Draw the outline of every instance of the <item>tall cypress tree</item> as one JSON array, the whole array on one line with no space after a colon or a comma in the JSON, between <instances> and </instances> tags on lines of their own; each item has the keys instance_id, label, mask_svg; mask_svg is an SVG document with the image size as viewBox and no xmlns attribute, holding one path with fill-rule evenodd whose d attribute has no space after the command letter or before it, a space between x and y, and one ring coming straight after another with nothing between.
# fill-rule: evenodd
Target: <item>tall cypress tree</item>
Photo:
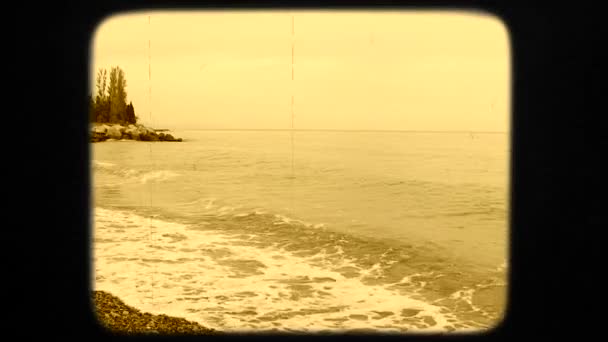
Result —
<instances>
[{"instance_id":1,"label":"tall cypress tree","mask_svg":"<svg viewBox=\"0 0 608 342\"><path fill-rule=\"evenodd\" d=\"M132 104L132 102L131 102L127 105L126 110L126 122L129 124L135 124L136 122L135 114L134 112L134 108Z\"/></svg>"},{"instance_id":2,"label":"tall cypress tree","mask_svg":"<svg viewBox=\"0 0 608 342\"><path fill-rule=\"evenodd\" d=\"M122 123L126 122L126 81L123 70L116 66L111 69L110 74L108 90L109 106L110 113L109 114L109 120L113 123Z\"/></svg>"},{"instance_id":3,"label":"tall cypress tree","mask_svg":"<svg viewBox=\"0 0 608 342\"><path fill-rule=\"evenodd\" d=\"M98 70L96 81L97 93L95 99L93 113L94 111L93 120L95 122L107 122L106 105L107 101L108 101L106 93L107 77L107 73L105 69L102 68Z\"/></svg>"},{"instance_id":4,"label":"tall cypress tree","mask_svg":"<svg viewBox=\"0 0 608 342\"><path fill-rule=\"evenodd\" d=\"M117 66L111 68L109 75L109 84L107 78L108 74L106 70L101 67L98 71L96 81L97 92L93 106L91 117L91 122L110 123L119 123L123 124L136 122L133 105L130 103L129 113L126 102L127 95L126 90L126 80L124 71Z\"/></svg>"}]
</instances>

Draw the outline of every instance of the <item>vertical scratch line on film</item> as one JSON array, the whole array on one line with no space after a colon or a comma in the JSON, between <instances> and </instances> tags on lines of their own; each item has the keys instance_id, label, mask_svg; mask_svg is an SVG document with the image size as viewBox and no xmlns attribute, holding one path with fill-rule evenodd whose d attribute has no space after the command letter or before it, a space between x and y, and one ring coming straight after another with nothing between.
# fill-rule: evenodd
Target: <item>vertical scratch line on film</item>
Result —
<instances>
[{"instance_id":1,"label":"vertical scratch line on film","mask_svg":"<svg viewBox=\"0 0 608 342\"><path fill-rule=\"evenodd\" d=\"M292 85L291 108L291 129L290 133L291 139L291 175L290 179L291 187L291 204L290 206L292 217L294 212L294 150L294 95L295 91L294 82L294 73L295 39L294 40L295 32L295 19L293 14L291 17L292 24L291 41L291 75Z\"/></svg>"},{"instance_id":2,"label":"vertical scratch line on film","mask_svg":"<svg viewBox=\"0 0 608 342\"><path fill-rule=\"evenodd\" d=\"M148 15L148 32L149 36L148 43L149 85L149 118L151 124L152 122L152 95L151 72L151 19ZM156 263L153 266L153 272L151 272L151 281L150 285L151 293L152 305L154 305L154 276L156 272ZM154 239L152 225L152 215L150 210L149 223L149 239L153 247L153 243ZM149 209L153 208L152 207L152 202L153 186L151 182L148 187L149 191ZM152 148L151 142L148 142L150 160L153 166Z\"/></svg>"}]
</instances>

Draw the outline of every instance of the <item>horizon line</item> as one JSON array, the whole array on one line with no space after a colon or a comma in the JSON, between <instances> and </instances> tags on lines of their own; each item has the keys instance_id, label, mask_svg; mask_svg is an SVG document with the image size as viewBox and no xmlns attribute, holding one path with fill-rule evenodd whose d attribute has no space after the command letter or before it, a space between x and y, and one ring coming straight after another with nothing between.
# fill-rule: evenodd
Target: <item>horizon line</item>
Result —
<instances>
[{"instance_id":1,"label":"horizon line","mask_svg":"<svg viewBox=\"0 0 608 342\"><path fill-rule=\"evenodd\" d=\"M358 129L323 129L283 128L218 128L173 128L180 130L189 130L212 131L306 131L335 132L371 132L406 133L410 132L414 133L493 133L509 133L509 131L492 131L470 130L390 130Z\"/></svg>"}]
</instances>

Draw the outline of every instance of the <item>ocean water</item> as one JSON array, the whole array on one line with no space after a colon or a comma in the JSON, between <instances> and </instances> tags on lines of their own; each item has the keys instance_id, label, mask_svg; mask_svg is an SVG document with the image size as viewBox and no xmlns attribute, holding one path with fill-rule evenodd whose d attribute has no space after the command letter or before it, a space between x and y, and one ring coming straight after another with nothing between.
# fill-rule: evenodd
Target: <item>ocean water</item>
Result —
<instances>
[{"instance_id":1,"label":"ocean water","mask_svg":"<svg viewBox=\"0 0 608 342\"><path fill-rule=\"evenodd\" d=\"M499 324L505 311L508 263L509 134L503 133L343 132L315 131L192 131L171 132L185 140L180 143L119 141L92 144L93 211L92 216L93 288L112 292L130 305L148 312L182 317L222 331L247 332L274 331L321 332L368 331L387 333L485 330Z\"/></svg>"}]
</instances>

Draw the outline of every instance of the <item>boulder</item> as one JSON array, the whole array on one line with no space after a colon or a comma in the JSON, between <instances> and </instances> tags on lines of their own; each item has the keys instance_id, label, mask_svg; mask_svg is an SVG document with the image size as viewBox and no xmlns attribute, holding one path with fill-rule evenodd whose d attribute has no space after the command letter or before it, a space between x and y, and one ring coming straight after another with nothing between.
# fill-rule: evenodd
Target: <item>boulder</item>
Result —
<instances>
[{"instance_id":1,"label":"boulder","mask_svg":"<svg viewBox=\"0 0 608 342\"><path fill-rule=\"evenodd\" d=\"M122 127L118 125L113 125L115 126L112 126L108 129L107 134L108 138L113 139L121 139L122 135L122 133L119 128L120 127Z\"/></svg>"},{"instance_id":2,"label":"boulder","mask_svg":"<svg viewBox=\"0 0 608 342\"><path fill-rule=\"evenodd\" d=\"M109 127L110 126L104 125L97 125L93 127L92 132L101 134L105 134L107 131Z\"/></svg>"},{"instance_id":3,"label":"boulder","mask_svg":"<svg viewBox=\"0 0 608 342\"><path fill-rule=\"evenodd\" d=\"M92 132L91 135L91 137L94 137L100 139L104 138L103 139L107 138L105 133L97 132Z\"/></svg>"},{"instance_id":4,"label":"boulder","mask_svg":"<svg viewBox=\"0 0 608 342\"><path fill-rule=\"evenodd\" d=\"M140 132L139 138L140 136L140 140L145 141L159 141L159 137L158 134L151 130L143 128L137 131Z\"/></svg>"},{"instance_id":5,"label":"boulder","mask_svg":"<svg viewBox=\"0 0 608 342\"><path fill-rule=\"evenodd\" d=\"M157 131L141 124L127 124L129 125L113 124L110 125L106 124L93 123L90 127L91 131L91 141L93 142L132 139L142 141L182 141L182 138L177 139L173 136L171 134L162 132L168 130L161 130Z\"/></svg>"},{"instance_id":6,"label":"boulder","mask_svg":"<svg viewBox=\"0 0 608 342\"><path fill-rule=\"evenodd\" d=\"M139 140L139 132L137 128L133 125L129 125L126 129L123 135L128 137L130 139Z\"/></svg>"},{"instance_id":7,"label":"boulder","mask_svg":"<svg viewBox=\"0 0 608 342\"><path fill-rule=\"evenodd\" d=\"M91 137L91 142L98 142L105 141L107 138L105 134L105 133L92 132Z\"/></svg>"},{"instance_id":8,"label":"boulder","mask_svg":"<svg viewBox=\"0 0 608 342\"><path fill-rule=\"evenodd\" d=\"M138 131L139 135L147 135L148 133L148 129L146 127L142 126L138 126L137 129L137 133Z\"/></svg>"},{"instance_id":9,"label":"boulder","mask_svg":"<svg viewBox=\"0 0 608 342\"><path fill-rule=\"evenodd\" d=\"M137 127L137 128L132 134L133 138L137 140L146 141L145 138L146 140L147 131L144 129L146 128Z\"/></svg>"}]
</instances>

